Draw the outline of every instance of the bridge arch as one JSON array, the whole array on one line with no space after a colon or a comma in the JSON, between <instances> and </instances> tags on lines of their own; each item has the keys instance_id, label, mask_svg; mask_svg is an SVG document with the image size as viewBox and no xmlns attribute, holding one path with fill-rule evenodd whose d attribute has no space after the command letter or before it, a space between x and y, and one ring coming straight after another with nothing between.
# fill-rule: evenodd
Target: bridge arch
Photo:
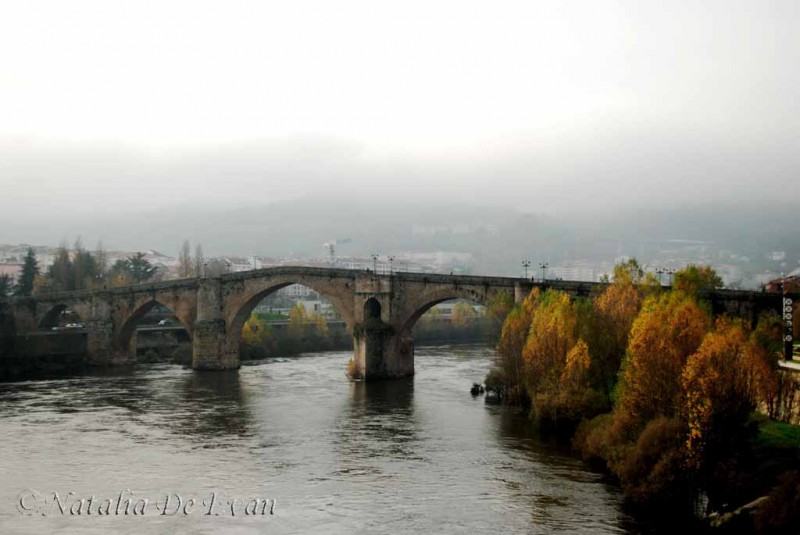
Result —
<instances>
[{"instance_id":1,"label":"bridge arch","mask_svg":"<svg viewBox=\"0 0 800 535\"><path fill-rule=\"evenodd\" d=\"M63 303L59 303L48 309L42 316L37 323L38 328L51 328L57 326L59 322L60 315L68 309L67 305Z\"/></svg>"},{"instance_id":2,"label":"bridge arch","mask_svg":"<svg viewBox=\"0 0 800 535\"><path fill-rule=\"evenodd\" d=\"M88 318L88 313L79 306L71 306L64 302L59 302L46 309L37 322L37 327L40 329L49 329L58 326L61 314L68 310L78 318L80 323L85 323Z\"/></svg>"},{"instance_id":3,"label":"bridge arch","mask_svg":"<svg viewBox=\"0 0 800 535\"><path fill-rule=\"evenodd\" d=\"M156 306L161 306L167 309L176 317L188 334L190 339L193 337L193 326L191 321L190 321L171 306L165 303L157 298L151 297L136 304L129 315L124 318L116 335L115 346L125 354L133 355L136 349L131 345L138 322Z\"/></svg>"},{"instance_id":4,"label":"bridge arch","mask_svg":"<svg viewBox=\"0 0 800 535\"><path fill-rule=\"evenodd\" d=\"M296 284L310 288L329 301L336 310L342 317L348 331L352 333L354 322L352 303L348 307L347 293L343 295L339 288L300 276L291 276L276 280L252 279L245 287L238 297L229 301L228 309L225 314L225 321L229 343L237 342L244 324L254 309L263 299L281 289Z\"/></svg>"},{"instance_id":5,"label":"bridge arch","mask_svg":"<svg viewBox=\"0 0 800 535\"><path fill-rule=\"evenodd\" d=\"M371 297L365 301L364 306L364 321L376 320L381 320L382 308L380 302L375 297Z\"/></svg>"},{"instance_id":6,"label":"bridge arch","mask_svg":"<svg viewBox=\"0 0 800 535\"><path fill-rule=\"evenodd\" d=\"M399 336L409 336L414 326L422 315L430 309L440 303L451 300L460 299L486 306L488 306L493 294L488 292L478 291L472 288L454 287L449 288L442 288L423 293L409 303L405 308L404 314L400 318L398 332Z\"/></svg>"}]
</instances>

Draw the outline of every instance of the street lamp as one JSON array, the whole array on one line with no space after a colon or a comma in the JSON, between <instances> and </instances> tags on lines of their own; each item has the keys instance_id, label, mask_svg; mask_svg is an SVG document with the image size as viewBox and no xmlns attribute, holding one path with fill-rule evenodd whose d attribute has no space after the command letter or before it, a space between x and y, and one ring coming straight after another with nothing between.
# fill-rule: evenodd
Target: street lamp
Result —
<instances>
[{"instance_id":1,"label":"street lamp","mask_svg":"<svg viewBox=\"0 0 800 535\"><path fill-rule=\"evenodd\" d=\"M545 282L545 271L549 265L547 262L541 262L540 261L539 266L542 270L542 282Z\"/></svg>"},{"instance_id":2,"label":"street lamp","mask_svg":"<svg viewBox=\"0 0 800 535\"><path fill-rule=\"evenodd\" d=\"M676 270L674 269L669 269L665 271L669 277L669 286L672 287L673 275L674 275Z\"/></svg>"},{"instance_id":3,"label":"street lamp","mask_svg":"<svg viewBox=\"0 0 800 535\"><path fill-rule=\"evenodd\" d=\"M391 277L393 274L393 262L395 258L394 256L388 256L389 268L389 273Z\"/></svg>"},{"instance_id":4,"label":"street lamp","mask_svg":"<svg viewBox=\"0 0 800 535\"><path fill-rule=\"evenodd\" d=\"M524 267L525 271L525 279L528 280L528 268L531 264L532 263L528 260L524 260L523 262L522 260L522 266Z\"/></svg>"},{"instance_id":5,"label":"street lamp","mask_svg":"<svg viewBox=\"0 0 800 535\"><path fill-rule=\"evenodd\" d=\"M371 257L373 261L373 272L374 276L377 276L377 260L379 257L379 255L375 253L374 252L371 256Z\"/></svg>"}]
</instances>

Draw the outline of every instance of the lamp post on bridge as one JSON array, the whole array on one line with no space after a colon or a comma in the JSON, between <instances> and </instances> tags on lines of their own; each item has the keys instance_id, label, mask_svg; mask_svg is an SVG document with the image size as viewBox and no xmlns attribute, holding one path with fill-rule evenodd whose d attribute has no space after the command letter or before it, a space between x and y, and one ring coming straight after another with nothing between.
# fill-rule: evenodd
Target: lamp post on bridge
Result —
<instances>
[{"instance_id":1,"label":"lamp post on bridge","mask_svg":"<svg viewBox=\"0 0 800 535\"><path fill-rule=\"evenodd\" d=\"M375 253L374 252L371 256L371 257L373 261L373 276L377 276L377 261L379 257L379 255Z\"/></svg>"},{"instance_id":2,"label":"lamp post on bridge","mask_svg":"<svg viewBox=\"0 0 800 535\"><path fill-rule=\"evenodd\" d=\"M542 270L542 282L545 282L546 278L545 277L545 271L549 265L547 262L541 262L540 261L539 266Z\"/></svg>"},{"instance_id":3,"label":"lamp post on bridge","mask_svg":"<svg viewBox=\"0 0 800 535\"><path fill-rule=\"evenodd\" d=\"M395 257L390 255L389 257L388 255L389 269L389 275L392 276L393 276L393 262L395 259Z\"/></svg>"},{"instance_id":4,"label":"lamp post on bridge","mask_svg":"<svg viewBox=\"0 0 800 535\"><path fill-rule=\"evenodd\" d=\"M525 280L528 280L528 268L531 264L532 263L528 260L523 260L522 263L523 268L524 266L525 274Z\"/></svg>"}]
</instances>

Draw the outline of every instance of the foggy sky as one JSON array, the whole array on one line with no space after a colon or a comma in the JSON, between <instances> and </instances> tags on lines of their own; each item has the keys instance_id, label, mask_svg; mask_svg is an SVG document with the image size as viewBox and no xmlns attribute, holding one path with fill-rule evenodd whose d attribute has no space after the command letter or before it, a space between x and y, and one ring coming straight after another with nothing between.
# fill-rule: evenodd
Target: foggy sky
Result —
<instances>
[{"instance_id":1,"label":"foggy sky","mask_svg":"<svg viewBox=\"0 0 800 535\"><path fill-rule=\"evenodd\" d=\"M796 96L800 73L800 4L795 1L614 2L324 1L51 1L4 2L0 8L0 169L2 241L26 241L25 228L14 228L21 215L49 218L59 213L108 214L165 209L177 204L201 207L263 204L306 196L336 199L422 199L490 204L525 211L616 210L624 207L709 202L763 202L800 200L800 115Z\"/></svg>"}]
</instances>

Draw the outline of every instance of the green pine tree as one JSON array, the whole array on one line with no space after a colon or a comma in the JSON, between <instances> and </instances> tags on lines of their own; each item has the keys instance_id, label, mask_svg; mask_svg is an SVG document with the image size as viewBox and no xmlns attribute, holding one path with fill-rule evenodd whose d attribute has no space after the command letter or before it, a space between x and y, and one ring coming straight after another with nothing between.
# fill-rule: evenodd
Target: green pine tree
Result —
<instances>
[{"instance_id":1,"label":"green pine tree","mask_svg":"<svg viewBox=\"0 0 800 535\"><path fill-rule=\"evenodd\" d=\"M34 285L34 281L36 277L40 272L33 249L29 247L23 263L23 269L14 292L16 296L20 296L23 297L32 295Z\"/></svg>"}]
</instances>

